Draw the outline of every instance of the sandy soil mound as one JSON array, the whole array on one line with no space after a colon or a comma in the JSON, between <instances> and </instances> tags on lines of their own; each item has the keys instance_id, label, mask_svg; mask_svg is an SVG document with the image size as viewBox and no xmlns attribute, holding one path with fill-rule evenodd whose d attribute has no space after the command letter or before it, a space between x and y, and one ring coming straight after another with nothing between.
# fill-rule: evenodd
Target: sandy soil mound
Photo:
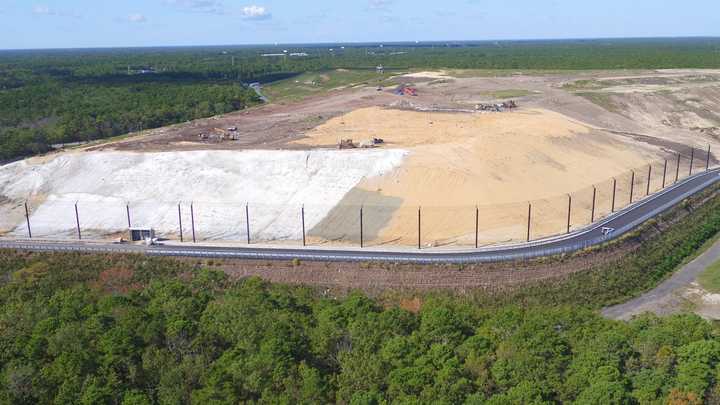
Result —
<instances>
[{"instance_id":1,"label":"sandy soil mound","mask_svg":"<svg viewBox=\"0 0 720 405\"><path fill-rule=\"evenodd\" d=\"M383 148L404 148L410 153L402 166L383 176L362 181L358 187L365 191L402 201L377 242L412 244L417 234L417 207L423 206L424 238L428 244L465 243L474 237L475 205L482 206L482 241L520 240L526 232L527 201L548 199L548 209L554 216L551 222L543 223L542 218L534 225L534 236L558 233L562 230L562 212L566 212L565 193L586 188L590 184L603 182L610 177L659 158L662 152L654 147L619 136L591 129L560 114L540 109L494 114L456 114L424 113L376 108L358 110L332 120L310 132L300 143L317 146L332 146L341 138L351 138L357 141L374 137L384 138L387 143ZM578 209L587 209L591 201L578 202ZM373 205L373 200L352 203ZM578 218L576 226L584 221ZM602 195L607 200L609 192Z\"/></svg>"},{"instance_id":2,"label":"sandy soil mound","mask_svg":"<svg viewBox=\"0 0 720 405\"><path fill-rule=\"evenodd\" d=\"M194 201L195 223L200 239L245 240L245 201L250 203L252 232L254 238L269 240L301 238L300 207L306 203L306 223L309 228L321 221L344 196L364 178L380 175L391 170L402 162L406 152L399 150L366 150L358 154L342 151L207 151L148 153L114 152L68 153L49 159L31 159L0 167L0 230L25 235L23 202L29 198L34 236L52 237L74 235L75 229L74 203L78 202L81 226L87 234L104 235L127 230L126 203L130 204L133 226L153 227L163 235L175 237L179 231L177 203L182 200L183 225L187 236L190 231L190 202Z\"/></svg>"}]
</instances>

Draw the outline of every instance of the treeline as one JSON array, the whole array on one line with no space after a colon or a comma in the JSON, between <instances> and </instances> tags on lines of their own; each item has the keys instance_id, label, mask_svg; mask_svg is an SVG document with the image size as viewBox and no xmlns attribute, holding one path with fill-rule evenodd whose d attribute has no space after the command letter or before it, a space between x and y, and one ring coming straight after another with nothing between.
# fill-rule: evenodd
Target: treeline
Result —
<instances>
[{"instance_id":1,"label":"treeline","mask_svg":"<svg viewBox=\"0 0 720 405\"><path fill-rule=\"evenodd\" d=\"M279 47L231 47L160 48L34 51L0 51L0 161L47 151L51 144L99 139L143 128L151 128L240 109L258 102L256 94L241 85L256 81L269 82L306 72L341 68L370 70L381 64L388 69L440 68L475 69L611 69L678 68L720 68L720 39L686 39L527 41L510 41L410 44L368 44ZM307 53L307 57L277 56L266 57L262 54L284 54L285 51Z\"/></svg>"},{"instance_id":2,"label":"treeline","mask_svg":"<svg viewBox=\"0 0 720 405\"><path fill-rule=\"evenodd\" d=\"M194 403L339 403L362 404L406 403L529 404L576 403L589 404L682 403L686 404L715 403L720 399L719 373L720 347L717 327L692 314L662 318L647 315L628 323L609 321L579 306L555 308L509 306L489 310L465 303L462 299L428 299L418 312L381 304L356 292L340 299L326 298L310 289L272 285L253 278L235 282L222 273L167 260L135 256L119 257L1 253L0 258L0 403L24 404L49 403L113 404Z\"/></svg>"},{"instance_id":3,"label":"treeline","mask_svg":"<svg viewBox=\"0 0 720 405\"><path fill-rule=\"evenodd\" d=\"M27 86L0 93L1 124L0 135L0 160L45 151L53 144L95 140L115 136L142 129L154 128L174 123L235 111L257 102L256 95L239 84L219 83L181 83L142 82L133 84L98 85L94 84L51 84Z\"/></svg>"}]
</instances>

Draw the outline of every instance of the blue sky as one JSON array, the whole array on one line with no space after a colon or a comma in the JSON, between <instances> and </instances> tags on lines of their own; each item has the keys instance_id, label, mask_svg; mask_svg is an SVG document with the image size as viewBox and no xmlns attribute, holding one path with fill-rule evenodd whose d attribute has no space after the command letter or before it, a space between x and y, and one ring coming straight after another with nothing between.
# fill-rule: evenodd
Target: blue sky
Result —
<instances>
[{"instance_id":1,"label":"blue sky","mask_svg":"<svg viewBox=\"0 0 720 405\"><path fill-rule=\"evenodd\" d=\"M276 43L415 41L621 37L672 36L720 36L720 0L609 0L597 1L575 0L343 0L126 0L122 1L100 0L0 0L0 49L140 46L204 45Z\"/></svg>"}]
</instances>

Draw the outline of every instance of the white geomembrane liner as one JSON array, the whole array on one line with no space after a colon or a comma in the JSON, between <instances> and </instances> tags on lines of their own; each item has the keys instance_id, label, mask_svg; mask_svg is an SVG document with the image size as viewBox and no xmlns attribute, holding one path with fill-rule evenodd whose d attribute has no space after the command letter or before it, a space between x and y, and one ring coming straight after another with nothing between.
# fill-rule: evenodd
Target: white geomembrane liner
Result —
<instances>
[{"instance_id":1,"label":"white geomembrane liner","mask_svg":"<svg viewBox=\"0 0 720 405\"><path fill-rule=\"evenodd\" d=\"M29 159L0 167L0 229L10 230L13 235L25 235L26 229L21 207L24 200L31 200L31 220L33 236L64 237L75 233L74 205L77 200L81 226L86 235L102 235L127 229L126 202L130 202L132 226L153 227L161 234L178 234L178 202L182 201L183 228L186 237L190 237L190 201L194 202L196 228L202 239L241 240L245 238L245 202L250 203L252 236L265 240L297 239L300 235L299 209L304 204L313 209L306 209L306 229L312 229L355 186L364 178L383 175L400 165L407 152L402 150L376 149L372 150L260 151L201 151L146 153L120 152L94 152L61 154L47 161Z\"/></svg>"}]
</instances>

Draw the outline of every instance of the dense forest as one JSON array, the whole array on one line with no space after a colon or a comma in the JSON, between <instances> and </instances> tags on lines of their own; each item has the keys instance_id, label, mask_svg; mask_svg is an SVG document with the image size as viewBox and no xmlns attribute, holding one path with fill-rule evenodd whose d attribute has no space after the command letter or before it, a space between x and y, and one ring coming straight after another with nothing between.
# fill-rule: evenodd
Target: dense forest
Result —
<instances>
[{"instance_id":1,"label":"dense forest","mask_svg":"<svg viewBox=\"0 0 720 405\"><path fill-rule=\"evenodd\" d=\"M720 68L720 39L693 38L686 39L567 40L563 41L502 41L439 43L338 44L286 46L108 49L23 51L0 51L0 161L49 151L52 145L105 138L241 109L259 102L254 92L243 85L254 81L269 82L306 72L340 68L351 69L374 69L378 64L390 69L454 68L459 69L629 69L652 68ZM294 53L307 56L289 56ZM288 56L262 56L268 54Z\"/></svg>"},{"instance_id":2,"label":"dense forest","mask_svg":"<svg viewBox=\"0 0 720 405\"><path fill-rule=\"evenodd\" d=\"M418 309L380 302L355 292L337 299L307 288L272 285L256 279L233 280L221 272L207 269L212 263L193 265L139 256L94 256L3 253L0 257L0 404L145 404L328 403L379 404L388 403L547 404L559 402L589 404L696 404L720 401L718 328L694 315L680 315L663 318L644 316L627 323L607 320L581 306L482 308L460 298L428 297Z\"/></svg>"},{"instance_id":3,"label":"dense forest","mask_svg":"<svg viewBox=\"0 0 720 405\"><path fill-rule=\"evenodd\" d=\"M559 279L553 279L506 291L478 290L465 293L394 291L371 298L360 293L268 284L258 279L234 279L219 270L222 263L213 260L183 261L134 255L47 254L0 251L0 404L139 404L334 403L367 404L403 403L476 404L687 404L720 403L720 328L694 315L676 315L662 318L646 315L627 323L601 318L596 309L650 289L717 235L720 228L720 198L716 189L685 202L680 207L625 238L626 245L604 247L611 258L628 246L641 245L617 260L598 260L596 267ZM566 257L544 259L543 264L561 263Z\"/></svg>"}]
</instances>

